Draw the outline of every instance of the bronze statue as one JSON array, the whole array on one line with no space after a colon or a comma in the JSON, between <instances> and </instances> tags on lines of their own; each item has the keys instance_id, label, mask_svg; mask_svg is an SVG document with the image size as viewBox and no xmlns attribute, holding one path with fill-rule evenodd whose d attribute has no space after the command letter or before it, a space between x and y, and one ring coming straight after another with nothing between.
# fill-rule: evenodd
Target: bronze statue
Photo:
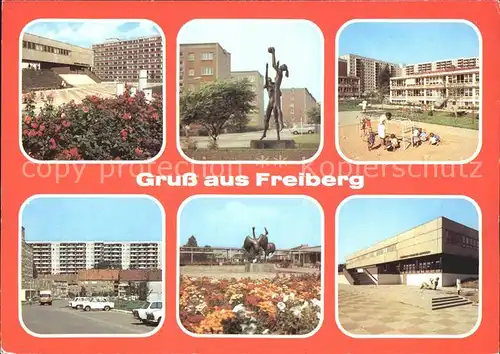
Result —
<instances>
[{"instance_id":1,"label":"bronze statue","mask_svg":"<svg viewBox=\"0 0 500 354\"><path fill-rule=\"evenodd\" d=\"M275 48L269 46L268 51L272 56L272 65L276 72L274 84L268 75L268 65L266 62L266 73L264 89L267 89L269 98L269 102L267 107L264 131L260 140L264 139L269 128L270 117L273 112L275 120L277 133L277 140L280 140L280 132L284 127L283 114L281 102L281 95L282 97L281 86L284 73L287 78L289 77L289 73L287 65L285 64L280 65L280 61L276 61ZM271 99L272 95L274 99Z\"/></svg>"},{"instance_id":2,"label":"bronze statue","mask_svg":"<svg viewBox=\"0 0 500 354\"><path fill-rule=\"evenodd\" d=\"M269 255L273 255L276 251L276 247L274 243L270 242L269 242L265 253L266 255L266 259L270 258L269 257Z\"/></svg>"},{"instance_id":3,"label":"bronze statue","mask_svg":"<svg viewBox=\"0 0 500 354\"><path fill-rule=\"evenodd\" d=\"M246 236L243 247L246 253L248 262L252 259L255 261L260 260L260 255L263 251L264 255L264 261L266 261L269 253L267 252L269 243L268 240L268 232L266 228L264 228L265 232L266 233L262 234L257 238L255 232L255 227L252 227L253 238Z\"/></svg>"}]
</instances>

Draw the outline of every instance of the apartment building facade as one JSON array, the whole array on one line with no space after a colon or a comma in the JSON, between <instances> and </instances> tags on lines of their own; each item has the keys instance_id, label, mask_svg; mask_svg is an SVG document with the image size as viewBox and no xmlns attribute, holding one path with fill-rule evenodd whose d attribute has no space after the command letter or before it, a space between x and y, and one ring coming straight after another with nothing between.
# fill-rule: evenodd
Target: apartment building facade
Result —
<instances>
[{"instance_id":1,"label":"apartment building facade","mask_svg":"<svg viewBox=\"0 0 500 354\"><path fill-rule=\"evenodd\" d=\"M249 126L258 127L263 127L264 125L265 114L264 99L264 78L262 74L258 71L236 71L231 73L231 77L238 79L247 79L252 85L252 89L256 95L253 103L255 106L255 111L249 115L250 120L248 124Z\"/></svg>"},{"instance_id":2,"label":"apartment building facade","mask_svg":"<svg viewBox=\"0 0 500 354\"><path fill-rule=\"evenodd\" d=\"M55 67L63 67L90 68L93 64L93 49L81 47L29 33L24 33L22 41L22 68L26 68L31 67L39 69L51 69Z\"/></svg>"},{"instance_id":3,"label":"apartment building facade","mask_svg":"<svg viewBox=\"0 0 500 354\"><path fill-rule=\"evenodd\" d=\"M390 102L398 104L405 104L409 103L421 105L431 104L434 108L445 108L451 106L456 106L461 109L477 108L480 104L480 67L479 58L475 57L471 58L464 58L409 65L405 66L404 75L391 78L390 91Z\"/></svg>"},{"instance_id":4,"label":"apartment building facade","mask_svg":"<svg viewBox=\"0 0 500 354\"><path fill-rule=\"evenodd\" d=\"M25 238L25 228L22 226L21 245L21 289L29 289L33 286L34 272L33 254L33 250L30 244L26 243Z\"/></svg>"},{"instance_id":5,"label":"apartment building facade","mask_svg":"<svg viewBox=\"0 0 500 354\"><path fill-rule=\"evenodd\" d=\"M360 90L361 94L367 94L375 91L379 89L378 80L379 75L387 66L392 76L399 76L403 70L402 65L379 60L348 53L347 55L340 56L340 59L347 61L347 76L352 76L360 78Z\"/></svg>"},{"instance_id":6,"label":"apartment building facade","mask_svg":"<svg viewBox=\"0 0 500 354\"><path fill-rule=\"evenodd\" d=\"M118 38L109 39L103 43L96 44L92 45L94 73L103 81L113 81L118 80L122 82L131 82L139 80L139 70L148 70L148 82L163 82L163 60L164 44L161 36L151 36L125 40L121 40Z\"/></svg>"},{"instance_id":7,"label":"apartment building facade","mask_svg":"<svg viewBox=\"0 0 500 354\"><path fill-rule=\"evenodd\" d=\"M191 44L180 44L179 61L179 89L196 90L203 83L227 79L231 78L231 54L227 51L218 43L195 43Z\"/></svg>"},{"instance_id":8,"label":"apartment building facade","mask_svg":"<svg viewBox=\"0 0 500 354\"><path fill-rule=\"evenodd\" d=\"M356 76L349 75L348 65L348 61L345 59L338 59L338 98L341 99L355 98L360 97L360 78Z\"/></svg>"},{"instance_id":9,"label":"apartment building facade","mask_svg":"<svg viewBox=\"0 0 500 354\"><path fill-rule=\"evenodd\" d=\"M307 88L282 88L282 107L285 126L289 127L295 124L301 124L299 123L307 124L309 119L308 118L307 113L318 103L314 97Z\"/></svg>"},{"instance_id":10,"label":"apartment building facade","mask_svg":"<svg viewBox=\"0 0 500 354\"><path fill-rule=\"evenodd\" d=\"M162 252L161 243L157 242L125 242L121 243L115 242L30 242L29 244L33 250L33 263L38 274L74 274L81 270L92 269L100 262L107 262L117 266L123 269L162 269Z\"/></svg>"}]
</instances>

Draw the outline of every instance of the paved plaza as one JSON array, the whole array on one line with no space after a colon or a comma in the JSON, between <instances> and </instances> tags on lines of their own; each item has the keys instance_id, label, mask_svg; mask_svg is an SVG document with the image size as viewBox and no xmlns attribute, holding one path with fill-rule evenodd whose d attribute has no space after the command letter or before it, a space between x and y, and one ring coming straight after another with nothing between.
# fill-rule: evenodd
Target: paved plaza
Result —
<instances>
[{"instance_id":1,"label":"paved plaza","mask_svg":"<svg viewBox=\"0 0 500 354\"><path fill-rule=\"evenodd\" d=\"M415 287L398 285L364 286L355 286L343 284L338 284L338 317L340 325L349 333L355 335L465 335L473 329L478 319L478 305L469 305L432 311L429 306L430 300L437 293L430 291L422 291Z\"/></svg>"}]
</instances>

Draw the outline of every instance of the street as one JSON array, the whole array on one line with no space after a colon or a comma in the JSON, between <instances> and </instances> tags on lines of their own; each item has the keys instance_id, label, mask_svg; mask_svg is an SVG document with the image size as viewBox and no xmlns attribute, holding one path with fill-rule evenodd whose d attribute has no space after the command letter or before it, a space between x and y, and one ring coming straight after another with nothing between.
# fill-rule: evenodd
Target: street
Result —
<instances>
[{"instance_id":1,"label":"street","mask_svg":"<svg viewBox=\"0 0 500 354\"><path fill-rule=\"evenodd\" d=\"M81 310L72 309L67 306L67 301L55 300L51 306L40 306L36 304L22 306L22 319L26 327L33 332L37 334L51 334L55 335L62 334L135 334L148 333L156 327L144 325L134 318L131 313L126 313L115 311L97 311L85 312Z\"/></svg>"},{"instance_id":2,"label":"street","mask_svg":"<svg viewBox=\"0 0 500 354\"><path fill-rule=\"evenodd\" d=\"M250 132L242 133L235 133L221 134L218 139L218 144L220 148L233 148L250 147L250 140L258 140L262 137L263 130L261 131ZM196 142L197 140L199 148L207 148L208 144L211 139L208 137L202 137L194 136L189 138ZM292 139L293 135L289 129L284 129L280 134L280 139ZM267 131L267 139L276 139L276 130L275 129Z\"/></svg>"}]
</instances>

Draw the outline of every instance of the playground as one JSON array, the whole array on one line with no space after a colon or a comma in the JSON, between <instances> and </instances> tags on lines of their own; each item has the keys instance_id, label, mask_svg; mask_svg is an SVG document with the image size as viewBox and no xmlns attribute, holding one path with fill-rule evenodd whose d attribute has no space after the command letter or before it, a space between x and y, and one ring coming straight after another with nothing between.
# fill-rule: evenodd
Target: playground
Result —
<instances>
[{"instance_id":1,"label":"playground","mask_svg":"<svg viewBox=\"0 0 500 354\"><path fill-rule=\"evenodd\" d=\"M339 111L338 142L340 150L347 158L357 161L426 161L430 162L445 161L461 161L472 157L477 148L479 140L479 134L478 130L412 120L410 116L401 116L395 111L391 120L386 122L386 135L395 134L400 143L400 147L394 151L387 151L382 147L369 151L367 140L361 129L362 112L358 111ZM416 128L420 128L429 133L439 134L441 141L438 145L431 145L426 141L417 146L412 146L412 131ZM378 118L383 112L366 113L371 119L372 130L377 133ZM374 146L378 145L377 140Z\"/></svg>"}]
</instances>

